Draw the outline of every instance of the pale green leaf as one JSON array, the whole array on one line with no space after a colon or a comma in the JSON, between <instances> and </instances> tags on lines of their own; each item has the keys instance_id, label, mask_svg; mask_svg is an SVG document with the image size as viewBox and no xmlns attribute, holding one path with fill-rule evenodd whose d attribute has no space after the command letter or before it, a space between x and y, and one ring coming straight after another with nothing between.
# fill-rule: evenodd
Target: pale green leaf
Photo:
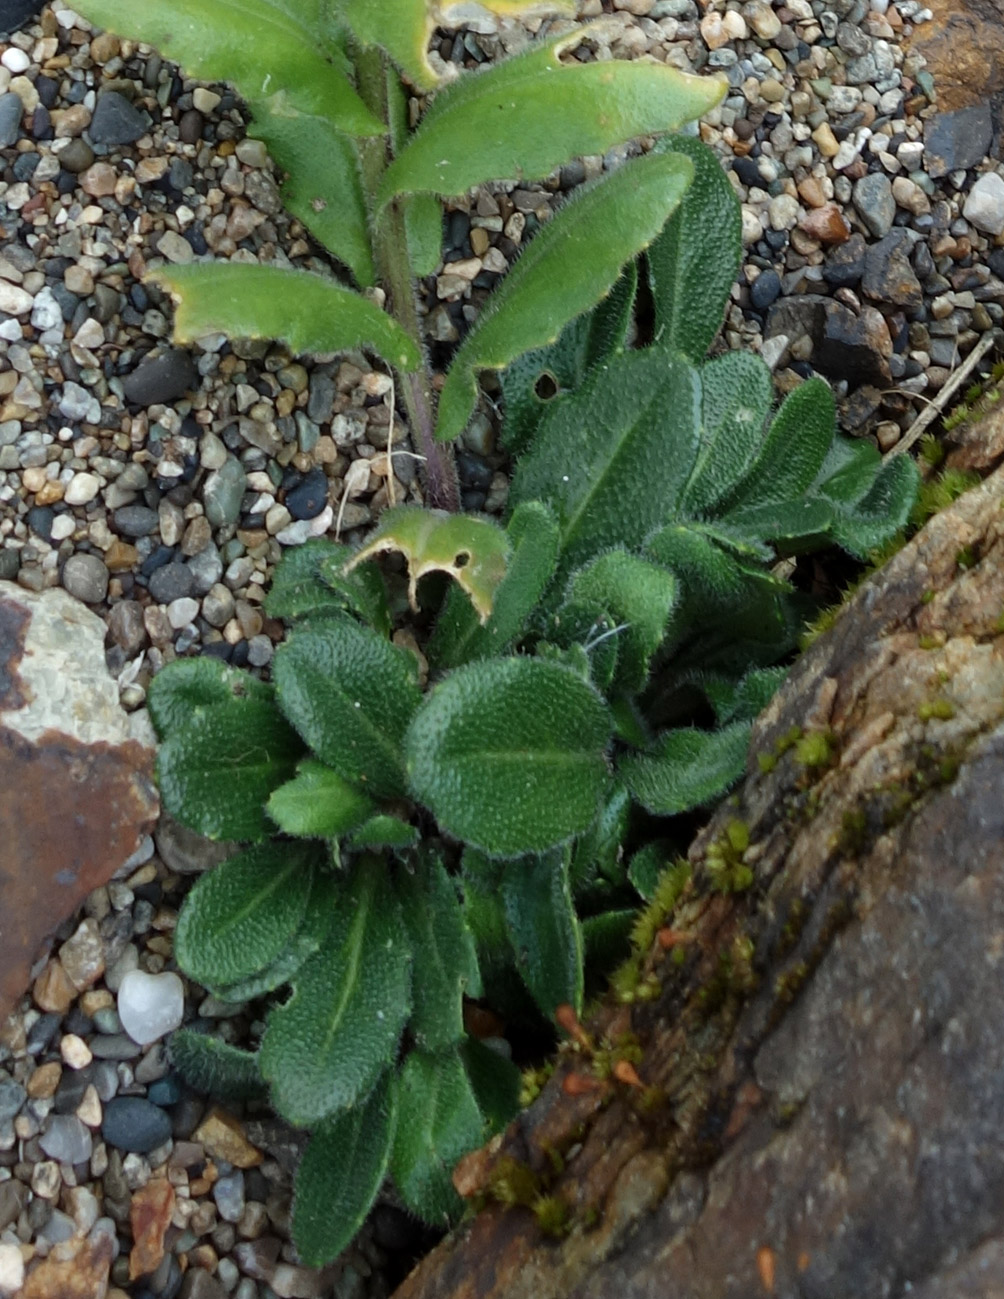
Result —
<instances>
[{"instance_id":1,"label":"pale green leaf","mask_svg":"<svg viewBox=\"0 0 1004 1299\"><path fill-rule=\"evenodd\" d=\"M276 339L285 342L294 354L344 351L363 347L371 349L400 370L416 370L422 361L417 346L396 321L373 303L331 279L308 271L242 263L205 262L152 271L147 278L170 292L176 302L174 338L183 344L219 331L235 338Z\"/></svg>"},{"instance_id":2,"label":"pale green leaf","mask_svg":"<svg viewBox=\"0 0 1004 1299\"><path fill-rule=\"evenodd\" d=\"M445 1227L463 1205L451 1182L452 1169L461 1156L481 1144L486 1127L464 1065L456 1051L434 1053L416 1050L409 1053L401 1071L398 1090L398 1118L390 1167L396 1186L408 1208L424 1221Z\"/></svg>"},{"instance_id":3,"label":"pale green leaf","mask_svg":"<svg viewBox=\"0 0 1004 1299\"><path fill-rule=\"evenodd\" d=\"M559 849L539 857L525 857L509 863L502 878L502 893L507 926L517 968L541 1011L550 1019L559 1005L566 1003L581 1012L584 980L582 934L573 903L569 880L569 855L567 849Z\"/></svg>"},{"instance_id":4,"label":"pale green leaf","mask_svg":"<svg viewBox=\"0 0 1004 1299\"><path fill-rule=\"evenodd\" d=\"M261 1066L277 1110L295 1125L310 1126L355 1104L368 1093L395 1054L399 1037L410 1010L410 953L397 902L390 888L384 863L375 859L360 859L341 887L331 935L323 950L309 960L295 977L290 999L270 1012L261 1046Z\"/></svg>"},{"instance_id":5,"label":"pale green leaf","mask_svg":"<svg viewBox=\"0 0 1004 1299\"><path fill-rule=\"evenodd\" d=\"M324 1121L315 1129L295 1175L292 1233L300 1258L310 1267L320 1267L332 1261L349 1245L364 1222L378 1194L389 1166L396 1122L396 1090L389 1072L377 1083L368 1098Z\"/></svg>"},{"instance_id":6,"label":"pale green leaf","mask_svg":"<svg viewBox=\"0 0 1004 1299\"><path fill-rule=\"evenodd\" d=\"M389 814L379 814L370 818L353 831L348 838L349 845L354 848L389 848L402 850L414 846L419 841L420 835L418 828L408 822Z\"/></svg>"},{"instance_id":7,"label":"pale green leaf","mask_svg":"<svg viewBox=\"0 0 1004 1299\"><path fill-rule=\"evenodd\" d=\"M417 663L413 655L396 647L378 634L343 617L327 617L298 627L277 650L273 662L273 675L281 708L319 758L347 781L377 797L395 797L404 792L404 773L401 746L406 728L421 699L417 683Z\"/></svg>"},{"instance_id":8,"label":"pale green leaf","mask_svg":"<svg viewBox=\"0 0 1004 1299\"><path fill-rule=\"evenodd\" d=\"M303 6L276 0L141 0L80 0L78 11L92 23L154 46L167 58L180 64L188 75L202 81L230 81L251 107L280 89L286 89L294 105L326 118L340 129L353 135L376 136L385 132L382 122L367 108L340 67L336 50L326 57L326 35L315 0Z\"/></svg>"},{"instance_id":9,"label":"pale green leaf","mask_svg":"<svg viewBox=\"0 0 1004 1299\"><path fill-rule=\"evenodd\" d=\"M375 807L372 801L330 768L312 759L305 759L299 763L295 777L273 791L266 806L269 815L283 833L308 837L333 838L346 833L365 821Z\"/></svg>"},{"instance_id":10,"label":"pale green leaf","mask_svg":"<svg viewBox=\"0 0 1004 1299\"><path fill-rule=\"evenodd\" d=\"M224 861L197 880L179 914L174 943L175 956L184 972L197 981L219 985L231 983L258 973L275 960L296 933L304 919L317 853L311 845L273 842L251 848Z\"/></svg>"},{"instance_id":11,"label":"pale green leaf","mask_svg":"<svg viewBox=\"0 0 1004 1299\"><path fill-rule=\"evenodd\" d=\"M626 754L619 762L618 771L633 795L648 811L660 815L674 815L712 802L738 780L744 771L750 735L750 723L741 721L711 732L689 728L667 731L660 737L653 754Z\"/></svg>"},{"instance_id":12,"label":"pale green leaf","mask_svg":"<svg viewBox=\"0 0 1004 1299\"><path fill-rule=\"evenodd\" d=\"M588 35L588 26L533 47L528 52L491 64L485 71L462 77L439 93L413 137L384 174L379 197L382 205L402 193L430 192L442 196L462 196L471 188L492 179L540 180L571 158L588 154L603 154L614 145L642 135L668 131L700 116L718 104L727 87L724 77L700 77L684 74L665 63L609 60L584 63L560 58Z\"/></svg>"},{"instance_id":13,"label":"pale green leaf","mask_svg":"<svg viewBox=\"0 0 1004 1299\"><path fill-rule=\"evenodd\" d=\"M440 396L437 437L446 441L461 434L476 404L478 372L502 370L523 352L553 342L568 321L595 306L611 290L626 263L653 239L684 193L692 175L692 163L681 155L648 156L627 161L622 167L580 187L531 242L499 286L458 349Z\"/></svg>"},{"instance_id":14,"label":"pale green leaf","mask_svg":"<svg viewBox=\"0 0 1004 1299\"><path fill-rule=\"evenodd\" d=\"M695 168L693 183L658 238L646 252L654 309L654 342L671 350L681 352L695 363L702 360L722 324L732 285L738 274L742 258L740 203L715 153L695 137L676 135L657 141L655 151L682 152L690 158Z\"/></svg>"},{"instance_id":15,"label":"pale green leaf","mask_svg":"<svg viewBox=\"0 0 1004 1299\"><path fill-rule=\"evenodd\" d=\"M504 576L510 547L507 536L494 521L413 506L401 506L384 513L376 533L345 566L344 572L350 573L354 566L381 553L396 551L406 555L409 573L409 598L413 611L418 609L417 586L421 578L432 572L442 572L452 577L468 596L482 622L486 622L491 613L495 592Z\"/></svg>"},{"instance_id":16,"label":"pale green leaf","mask_svg":"<svg viewBox=\"0 0 1004 1299\"><path fill-rule=\"evenodd\" d=\"M451 1047L463 1037L463 996L480 996L480 979L474 940L467 926L456 887L440 860L431 854L426 854L413 871L400 871L396 879L396 888L414 956L416 973L413 990L413 1010L409 1028L420 1047L433 1051Z\"/></svg>"},{"instance_id":17,"label":"pale green leaf","mask_svg":"<svg viewBox=\"0 0 1004 1299\"><path fill-rule=\"evenodd\" d=\"M495 855L513 855L547 849L586 828L595 817L608 782L605 750L611 731L610 715L598 693L573 673L556 664L527 658L507 658L470 664L455 671L429 693L413 721L406 740L408 778L414 794L433 810L442 827L452 834Z\"/></svg>"}]
</instances>

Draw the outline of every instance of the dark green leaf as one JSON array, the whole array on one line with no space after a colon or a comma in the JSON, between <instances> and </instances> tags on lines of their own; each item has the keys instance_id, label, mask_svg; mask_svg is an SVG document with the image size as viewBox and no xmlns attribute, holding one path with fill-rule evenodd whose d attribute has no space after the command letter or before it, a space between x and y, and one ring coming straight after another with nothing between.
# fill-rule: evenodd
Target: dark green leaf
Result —
<instances>
[{"instance_id":1,"label":"dark green leaf","mask_svg":"<svg viewBox=\"0 0 1004 1299\"><path fill-rule=\"evenodd\" d=\"M521 1085L521 1072L508 1057L472 1037L466 1037L459 1048L477 1102L488 1123L488 1135L503 1129L519 1111L519 1097Z\"/></svg>"},{"instance_id":2,"label":"dark green leaf","mask_svg":"<svg viewBox=\"0 0 1004 1299\"><path fill-rule=\"evenodd\" d=\"M396 1123L396 1090L389 1072L377 1083L368 1098L320 1123L314 1130L296 1174L291 1232L301 1258L309 1267L320 1267L331 1261L349 1245L369 1213L388 1171Z\"/></svg>"},{"instance_id":3,"label":"dark green leaf","mask_svg":"<svg viewBox=\"0 0 1004 1299\"><path fill-rule=\"evenodd\" d=\"M648 902L653 899L661 876L667 865L667 855L664 849L657 843L652 842L645 845L632 856L628 869L628 878L644 901Z\"/></svg>"},{"instance_id":4,"label":"dark green leaf","mask_svg":"<svg viewBox=\"0 0 1004 1299\"><path fill-rule=\"evenodd\" d=\"M398 1119L390 1167L396 1185L407 1207L425 1221L444 1227L459 1211L462 1203L452 1185L451 1172L458 1159L483 1141L485 1125L462 1060L455 1051L432 1054L422 1051L410 1052L401 1071L398 1093Z\"/></svg>"},{"instance_id":5,"label":"dark green leaf","mask_svg":"<svg viewBox=\"0 0 1004 1299\"><path fill-rule=\"evenodd\" d=\"M630 797L624 786L618 782L607 799L595 824L577 838L573 844L569 873L572 894L577 904L593 890L619 883L623 876L621 860L630 810Z\"/></svg>"},{"instance_id":6,"label":"dark green leaf","mask_svg":"<svg viewBox=\"0 0 1004 1299\"><path fill-rule=\"evenodd\" d=\"M354 1105L367 1094L395 1054L400 1034L410 1012L410 952L397 901L390 888L383 861L363 859L356 864L340 890L331 936L322 951L310 959L296 975L290 1000L270 1012L261 1048L261 1066L277 1110L295 1125L309 1126Z\"/></svg>"},{"instance_id":7,"label":"dark green leaf","mask_svg":"<svg viewBox=\"0 0 1004 1299\"><path fill-rule=\"evenodd\" d=\"M723 678L713 679L705 684L705 689L720 725L734 720L751 721L766 707L785 679L789 670L786 666L760 669L753 669L737 682Z\"/></svg>"},{"instance_id":8,"label":"dark green leaf","mask_svg":"<svg viewBox=\"0 0 1004 1299\"><path fill-rule=\"evenodd\" d=\"M751 728L749 722L734 722L720 730L709 732L688 728L665 732L658 740L654 754L625 754L617 768L634 797L649 811L659 815L674 815L709 803L726 791L744 772Z\"/></svg>"},{"instance_id":9,"label":"dark green leaf","mask_svg":"<svg viewBox=\"0 0 1004 1299\"><path fill-rule=\"evenodd\" d=\"M502 878L502 893L508 930L518 970L542 1012L551 1018L559 1004L570 1003L577 1012L581 1010L584 978L582 934L572 901L569 878L569 852L561 848L539 857L527 857L508 863Z\"/></svg>"},{"instance_id":10,"label":"dark green leaf","mask_svg":"<svg viewBox=\"0 0 1004 1299\"><path fill-rule=\"evenodd\" d=\"M587 827L595 817L608 780L605 750L611 731L610 717L600 697L588 684L557 664L521 657L474 663L458 669L429 694L413 720L406 742L409 781L416 796L428 805L448 832L492 854L509 855L544 849Z\"/></svg>"},{"instance_id":11,"label":"dark green leaf","mask_svg":"<svg viewBox=\"0 0 1004 1299\"><path fill-rule=\"evenodd\" d=\"M227 859L198 879L181 909L175 934L175 955L181 968L193 979L218 985L234 983L262 971L278 957L296 933L304 919L317 852L313 845L274 842L257 846Z\"/></svg>"},{"instance_id":12,"label":"dark green leaf","mask_svg":"<svg viewBox=\"0 0 1004 1299\"><path fill-rule=\"evenodd\" d=\"M275 697L272 688L251 675L228 666L215 658L205 656L196 658L175 660L156 674L148 690L147 705L159 738L164 739L186 726L194 712L213 706L225 706L248 699L269 703Z\"/></svg>"},{"instance_id":13,"label":"dark green leaf","mask_svg":"<svg viewBox=\"0 0 1004 1299\"><path fill-rule=\"evenodd\" d=\"M410 719L420 701L415 658L376 633L345 618L327 618L293 631L288 640L277 649L273 662L273 676L282 710L322 761L348 781L378 797L396 797L405 791L401 744Z\"/></svg>"},{"instance_id":14,"label":"dark green leaf","mask_svg":"<svg viewBox=\"0 0 1004 1299\"><path fill-rule=\"evenodd\" d=\"M413 1006L410 1029L420 1047L434 1051L452 1046L463 1037L463 995L480 996L480 979L473 936L467 926L456 887L439 859L426 853L412 873L400 872L395 883L414 957Z\"/></svg>"},{"instance_id":15,"label":"dark green leaf","mask_svg":"<svg viewBox=\"0 0 1004 1299\"><path fill-rule=\"evenodd\" d=\"M914 461L907 455L900 455L890 460L881 467L870 490L852 505L836 510L832 533L833 539L847 551L860 558L865 558L875 549L891 539L906 523L917 494L919 475Z\"/></svg>"},{"instance_id":16,"label":"dark green leaf","mask_svg":"<svg viewBox=\"0 0 1004 1299\"><path fill-rule=\"evenodd\" d=\"M170 1036L168 1051L171 1063L188 1085L198 1092L229 1101L263 1100L268 1092L261 1075L257 1053L241 1049L208 1034L181 1027Z\"/></svg>"}]
</instances>

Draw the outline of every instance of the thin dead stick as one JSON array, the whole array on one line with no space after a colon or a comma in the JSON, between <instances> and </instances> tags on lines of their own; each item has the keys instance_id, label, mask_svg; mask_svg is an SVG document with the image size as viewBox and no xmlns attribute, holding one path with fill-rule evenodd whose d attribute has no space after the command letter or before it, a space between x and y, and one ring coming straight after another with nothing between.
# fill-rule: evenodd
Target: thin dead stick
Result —
<instances>
[{"instance_id":1,"label":"thin dead stick","mask_svg":"<svg viewBox=\"0 0 1004 1299\"><path fill-rule=\"evenodd\" d=\"M395 403L395 386L393 373L390 375L391 385L389 392L389 418L386 455L387 467L387 481L388 503L392 508L396 503L395 494L395 483L393 465L393 453L392 449L394 425Z\"/></svg>"},{"instance_id":2,"label":"thin dead stick","mask_svg":"<svg viewBox=\"0 0 1004 1299\"><path fill-rule=\"evenodd\" d=\"M966 381L980 361L995 344L1001 341L1002 336L1000 330L994 329L984 334L963 363L952 375L944 386L917 418L909 429L883 458L887 460L896 455L906 452L945 409L953 396Z\"/></svg>"}]
</instances>

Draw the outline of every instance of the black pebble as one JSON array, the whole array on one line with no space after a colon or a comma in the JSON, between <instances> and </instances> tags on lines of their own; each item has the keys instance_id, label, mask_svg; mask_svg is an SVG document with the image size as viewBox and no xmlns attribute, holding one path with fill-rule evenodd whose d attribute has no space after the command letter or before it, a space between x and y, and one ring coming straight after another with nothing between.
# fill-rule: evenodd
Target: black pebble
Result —
<instances>
[{"instance_id":1,"label":"black pebble","mask_svg":"<svg viewBox=\"0 0 1004 1299\"><path fill-rule=\"evenodd\" d=\"M105 1107L101 1130L104 1141L117 1149L144 1154L165 1143L172 1135L171 1117L142 1097L114 1097Z\"/></svg>"},{"instance_id":2,"label":"black pebble","mask_svg":"<svg viewBox=\"0 0 1004 1299\"><path fill-rule=\"evenodd\" d=\"M149 582L150 595L159 603L167 604L177 599L189 596L194 586L194 577L185 563L171 562L158 568L150 575Z\"/></svg>"},{"instance_id":3,"label":"black pebble","mask_svg":"<svg viewBox=\"0 0 1004 1299\"><path fill-rule=\"evenodd\" d=\"M307 473L299 484L287 492L284 502L293 519L298 520L312 519L320 514L327 504L327 494L328 480L323 468L318 467Z\"/></svg>"},{"instance_id":4,"label":"black pebble","mask_svg":"<svg viewBox=\"0 0 1004 1299\"><path fill-rule=\"evenodd\" d=\"M146 115L141 113L121 94L115 91L105 91L98 98L88 131L91 145L110 146L133 143L146 133L150 123Z\"/></svg>"},{"instance_id":5,"label":"black pebble","mask_svg":"<svg viewBox=\"0 0 1004 1299\"><path fill-rule=\"evenodd\" d=\"M41 12L47 0L0 0L0 36L5 36L16 30L29 19Z\"/></svg>"},{"instance_id":6,"label":"black pebble","mask_svg":"<svg viewBox=\"0 0 1004 1299\"><path fill-rule=\"evenodd\" d=\"M767 309L776 301L781 291L781 281L777 272L773 269L766 269L754 282L750 290L750 297L752 305L758 310L762 311Z\"/></svg>"},{"instance_id":7,"label":"black pebble","mask_svg":"<svg viewBox=\"0 0 1004 1299\"><path fill-rule=\"evenodd\" d=\"M180 398L199 384L198 375L189 353L181 349L171 349L152 359L145 359L133 372L123 379L123 390L126 400L135 405L146 406L158 403L167 403Z\"/></svg>"},{"instance_id":8,"label":"black pebble","mask_svg":"<svg viewBox=\"0 0 1004 1299\"><path fill-rule=\"evenodd\" d=\"M152 534L159 526L158 512L145 506L127 505L118 508L112 513L113 526L119 534L129 537L136 538Z\"/></svg>"},{"instance_id":9,"label":"black pebble","mask_svg":"<svg viewBox=\"0 0 1004 1299\"><path fill-rule=\"evenodd\" d=\"M28 526L34 534L48 543L51 539L51 531L55 516L52 508L41 506L35 506L28 510L27 518Z\"/></svg>"},{"instance_id":10,"label":"black pebble","mask_svg":"<svg viewBox=\"0 0 1004 1299\"><path fill-rule=\"evenodd\" d=\"M763 188L764 182L756 162L752 157L740 156L733 160L733 169L743 184L748 187L753 186Z\"/></svg>"}]
</instances>

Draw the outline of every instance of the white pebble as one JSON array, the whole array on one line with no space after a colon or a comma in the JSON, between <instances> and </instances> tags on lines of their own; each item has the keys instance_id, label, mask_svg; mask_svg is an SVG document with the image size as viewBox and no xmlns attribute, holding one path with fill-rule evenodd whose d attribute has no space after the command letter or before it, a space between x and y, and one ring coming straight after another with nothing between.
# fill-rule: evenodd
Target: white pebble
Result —
<instances>
[{"instance_id":1,"label":"white pebble","mask_svg":"<svg viewBox=\"0 0 1004 1299\"><path fill-rule=\"evenodd\" d=\"M91 1063L93 1057L90 1049L81 1037L76 1034L67 1034L60 1041L60 1051L63 1061L71 1068L77 1070L84 1068Z\"/></svg>"},{"instance_id":2,"label":"white pebble","mask_svg":"<svg viewBox=\"0 0 1004 1299\"><path fill-rule=\"evenodd\" d=\"M167 604L167 612L168 620L174 630L180 630L190 625L198 614L200 606L198 601L190 597L180 597Z\"/></svg>"},{"instance_id":3,"label":"white pebble","mask_svg":"<svg viewBox=\"0 0 1004 1299\"><path fill-rule=\"evenodd\" d=\"M64 501L71 506L87 504L95 498L100 488L100 480L96 475L86 472L77 472L67 485L64 495Z\"/></svg>"},{"instance_id":4,"label":"white pebble","mask_svg":"<svg viewBox=\"0 0 1004 1299\"><path fill-rule=\"evenodd\" d=\"M13 316L25 314L32 309L34 301L33 296L21 287L0 279L0 311ZM21 337L20 327L17 326L17 339Z\"/></svg>"},{"instance_id":5,"label":"white pebble","mask_svg":"<svg viewBox=\"0 0 1004 1299\"><path fill-rule=\"evenodd\" d=\"M70 515L65 513L56 516L51 527L51 537L53 541L59 542L73 535L76 529L76 520Z\"/></svg>"},{"instance_id":6,"label":"white pebble","mask_svg":"<svg viewBox=\"0 0 1004 1299\"><path fill-rule=\"evenodd\" d=\"M2 1243L0 1247L0 1294L7 1296L12 1296L23 1288L25 1272L24 1262L20 1247L14 1244Z\"/></svg>"},{"instance_id":7,"label":"white pebble","mask_svg":"<svg viewBox=\"0 0 1004 1299\"><path fill-rule=\"evenodd\" d=\"M184 991L181 979L173 972L152 975L135 968L124 975L118 990L117 1009L125 1032L140 1045L147 1046L181 1025L184 1009Z\"/></svg>"},{"instance_id":8,"label":"white pebble","mask_svg":"<svg viewBox=\"0 0 1004 1299\"><path fill-rule=\"evenodd\" d=\"M984 233L997 236L1004 232L1004 180L995 172L988 172L980 177L973 185L963 208L964 217Z\"/></svg>"},{"instance_id":9,"label":"white pebble","mask_svg":"<svg viewBox=\"0 0 1004 1299\"><path fill-rule=\"evenodd\" d=\"M30 59L24 51L15 47L9 47L0 57L0 63L12 73L16 75L25 72L30 65Z\"/></svg>"}]
</instances>

